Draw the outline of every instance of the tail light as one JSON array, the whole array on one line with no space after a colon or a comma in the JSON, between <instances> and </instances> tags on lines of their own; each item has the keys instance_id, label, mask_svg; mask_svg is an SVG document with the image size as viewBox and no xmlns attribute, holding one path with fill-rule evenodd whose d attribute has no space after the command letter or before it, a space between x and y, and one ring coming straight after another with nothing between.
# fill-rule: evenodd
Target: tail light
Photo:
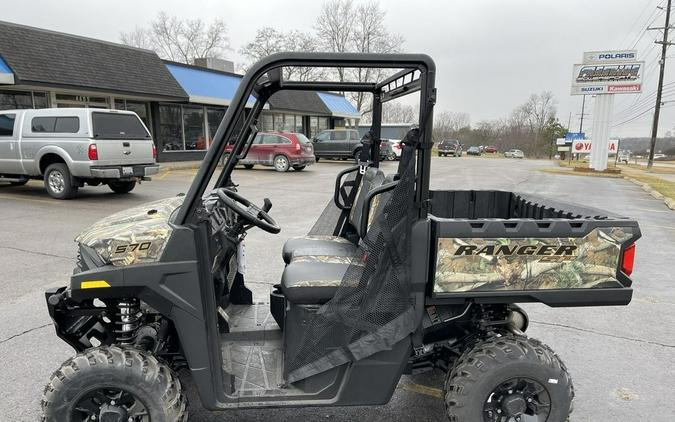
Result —
<instances>
[{"instance_id":1,"label":"tail light","mask_svg":"<svg viewBox=\"0 0 675 422\"><path fill-rule=\"evenodd\" d=\"M296 151L299 151L297 152L301 151L302 148L301 147L300 143L296 143L295 146Z\"/></svg>"},{"instance_id":2,"label":"tail light","mask_svg":"<svg viewBox=\"0 0 675 422\"><path fill-rule=\"evenodd\" d=\"M153 159L156 159L157 157L157 151L156 147L153 142L152 149L152 155Z\"/></svg>"},{"instance_id":3,"label":"tail light","mask_svg":"<svg viewBox=\"0 0 675 422\"><path fill-rule=\"evenodd\" d=\"M622 272L628 276L632 275L634 265L635 249L635 245L634 243L624 249L622 256L622 260L621 267Z\"/></svg>"},{"instance_id":4,"label":"tail light","mask_svg":"<svg viewBox=\"0 0 675 422\"><path fill-rule=\"evenodd\" d=\"M393 148L397 149L401 149L402 148L400 143L395 143L393 146Z\"/></svg>"},{"instance_id":5,"label":"tail light","mask_svg":"<svg viewBox=\"0 0 675 422\"><path fill-rule=\"evenodd\" d=\"M97 145L95 144L90 144L88 148L88 159L93 161L94 160L98 160L98 156Z\"/></svg>"}]
</instances>

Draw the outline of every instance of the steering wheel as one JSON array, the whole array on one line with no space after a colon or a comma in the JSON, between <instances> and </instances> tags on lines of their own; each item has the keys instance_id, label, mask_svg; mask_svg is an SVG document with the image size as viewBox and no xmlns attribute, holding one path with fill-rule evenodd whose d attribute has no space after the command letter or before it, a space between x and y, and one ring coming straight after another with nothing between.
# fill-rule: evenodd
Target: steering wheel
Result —
<instances>
[{"instance_id":1,"label":"steering wheel","mask_svg":"<svg viewBox=\"0 0 675 422\"><path fill-rule=\"evenodd\" d=\"M260 228L265 231L274 234L280 233L281 229L274 219L269 216L266 210L260 208L253 204L248 200L232 190L227 188L221 188L217 190L217 195L222 202L239 216L249 223ZM272 203L267 201L270 207Z\"/></svg>"}]
</instances>

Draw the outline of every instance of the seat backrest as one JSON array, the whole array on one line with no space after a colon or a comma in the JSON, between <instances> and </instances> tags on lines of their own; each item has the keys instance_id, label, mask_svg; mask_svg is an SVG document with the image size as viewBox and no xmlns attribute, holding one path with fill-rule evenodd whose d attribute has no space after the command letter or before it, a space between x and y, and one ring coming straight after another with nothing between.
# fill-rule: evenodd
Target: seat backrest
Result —
<instances>
[{"instance_id":1,"label":"seat backrest","mask_svg":"<svg viewBox=\"0 0 675 422\"><path fill-rule=\"evenodd\" d=\"M363 206L367 193L371 190L382 185L384 183L385 179L384 173L380 170L376 168L368 168L363 175L361 182L358 188L356 197L350 211L349 221L356 230L360 238L366 234L361 232L361 220L363 216Z\"/></svg>"}]
</instances>

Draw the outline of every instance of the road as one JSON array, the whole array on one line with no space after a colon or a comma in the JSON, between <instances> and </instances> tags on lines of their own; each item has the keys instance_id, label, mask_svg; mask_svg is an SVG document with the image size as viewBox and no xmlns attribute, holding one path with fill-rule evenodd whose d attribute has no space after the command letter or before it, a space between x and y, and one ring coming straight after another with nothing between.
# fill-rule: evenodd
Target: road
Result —
<instances>
[{"instance_id":1,"label":"road","mask_svg":"<svg viewBox=\"0 0 675 422\"><path fill-rule=\"evenodd\" d=\"M634 279L635 297L628 307L552 309L538 304L524 304L533 321L528 333L551 345L567 364L576 387L575 411L570 421L634 421L669 422L675 419L675 405L672 400L675 354L675 213L634 185L622 179L592 178L545 173L537 170L553 164L543 161L470 158L433 158L432 189L500 189L534 193L610 210L639 219L644 236L638 243ZM0 422L39 420L41 395L48 376L74 352L55 336L44 303L44 289L65 284L74 265L75 247L73 236L99 218L134 205L186 191L195 171L176 169L138 187L130 196L113 195L104 187L86 187L75 201L50 200L39 182L30 182L26 187L0 187L0 309L0 389ZM284 229L277 237L256 230L247 237L248 270L247 281L253 287L257 300L265 300L270 285L278 282L282 270L281 247L287 237L306 234L332 194L335 174L346 165L342 162L322 162L301 172L277 173L270 169L236 170L234 177L244 195L261 204L265 195L275 203L271 213ZM212 413L202 409L191 390L191 421L235 420L240 421L324 421L376 421L444 421L443 406L438 397L443 378L439 372L402 379L390 404L374 408L265 410Z\"/></svg>"}]
</instances>

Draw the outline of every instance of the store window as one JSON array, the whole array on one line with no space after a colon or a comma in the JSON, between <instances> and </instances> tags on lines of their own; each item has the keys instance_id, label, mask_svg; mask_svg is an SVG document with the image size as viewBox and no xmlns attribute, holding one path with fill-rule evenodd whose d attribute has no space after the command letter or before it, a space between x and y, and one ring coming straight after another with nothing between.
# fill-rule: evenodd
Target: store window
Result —
<instances>
[{"instance_id":1,"label":"store window","mask_svg":"<svg viewBox=\"0 0 675 422\"><path fill-rule=\"evenodd\" d=\"M318 132L329 129L329 118L327 117L318 117Z\"/></svg>"},{"instance_id":2,"label":"store window","mask_svg":"<svg viewBox=\"0 0 675 422\"><path fill-rule=\"evenodd\" d=\"M273 121L273 115L269 114L262 114L261 123L261 130L264 131L269 131L273 130L274 126Z\"/></svg>"},{"instance_id":3,"label":"store window","mask_svg":"<svg viewBox=\"0 0 675 422\"><path fill-rule=\"evenodd\" d=\"M177 105L159 105L159 127L160 131L159 138L162 142L164 151L184 150L181 111L181 106Z\"/></svg>"},{"instance_id":4,"label":"store window","mask_svg":"<svg viewBox=\"0 0 675 422\"><path fill-rule=\"evenodd\" d=\"M209 143L209 147L213 140L213 139L223 118L225 114L226 109L222 108L207 108L208 133Z\"/></svg>"},{"instance_id":5,"label":"store window","mask_svg":"<svg viewBox=\"0 0 675 422\"><path fill-rule=\"evenodd\" d=\"M204 111L203 107L193 107L183 106L183 121L185 144L185 150L206 150L206 139L204 131Z\"/></svg>"},{"instance_id":6,"label":"store window","mask_svg":"<svg viewBox=\"0 0 675 422\"><path fill-rule=\"evenodd\" d=\"M120 110L125 110L134 112L138 115L149 130L151 130L150 114L148 104L144 102L132 101L121 99L116 99L114 105L115 103L115 109Z\"/></svg>"},{"instance_id":7,"label":"store window","mask_svg":"<svg viewBox=\"0 0 675 422\"><path fill-rule=\"evenodd\" d=\"M277 131L283 131L284 123L284 118L283 114L275 114L274 117L274 130Z\"/></svg>"},{"instance_id":8,"label":"store window","mask_svg":"<svg viewBox=\"0 0 675 422\"><path fill-rule=\"evenodd\" d=\"M28 109L33 108L32 96L30 92L23 92L5 91L0 93L0 110L17 109Z\"/></svg>"},{"instance_id":9,"label":"store window","mask_svg":"<svg viewBox=\"0 0 675 422\"><path fill-rule=\"evenodd\" d=\"M299 133L304 133L304 126L303 122L304 118L303 116L295 116L295 125L294 132Z\"/></svg>"},{"instance_id":10,"label":"store window","mask_svg":"<svg viewBox=\"0 0 675 422\"><path fill-rule=\"evenodd\" d=\"M49 107L49 103L47 95L47 93L43 92L34 92L33 95L33 108L38 109L43 108L47 108Z\"/></svg>"},{"instance_id":11,"label":"store window","mask_svg":"<svg viewBox=\"0 0 675 422\"><path fill-rule=\"evenodd\" d=\"M313 137L317 135L319 131L318 128L318 117L314 116L310 116L310 137Z\"/></svg>"}]
</instances>

